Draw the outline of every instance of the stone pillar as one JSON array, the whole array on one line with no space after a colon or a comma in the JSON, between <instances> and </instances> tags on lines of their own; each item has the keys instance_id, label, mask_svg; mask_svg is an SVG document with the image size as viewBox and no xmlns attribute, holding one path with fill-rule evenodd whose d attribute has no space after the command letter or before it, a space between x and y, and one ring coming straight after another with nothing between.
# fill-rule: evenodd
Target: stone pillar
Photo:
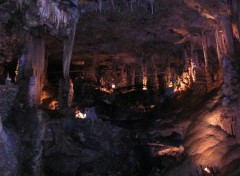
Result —
<instances>
[{"instance_id":1,"label":"stone pillar","mask_svg":"<svg viewBox=\"0 0 240 176\"><path fill-rule=\"evenodd\" d=\"M223 105L226 105L233 101L237 100L239 101L239 93L240 84L238 80L238 74L236 68L238 66L238 62L236 61L234 57L235 53L235 47L233 38L232 25L232 24L229 17L227 16L222 16L221 19L221 23L223 31L223 35L224 37L222 41L223 47L224 47L223 54L224 52L223 63L223 72L224 78L223 91L224 97L223 101Z\"/></svg>"},{"instance_id":2,"label":"stone pillar","mask_svg":"<svg viewBox=\"0 0 240 176\"><path fill-rule=\"evenodd\" d=\"M198 38L197 36L193 36L191 40L190 49L190 53L189 57L190 55L191 69L191 73L193 82L195 82L197 79L197 72L199 68L198 58L197 47L198 42Z\"/></svg>"},{"instance_id":3,"label":"stone pillar","mask_svg":"<svg viewBox=\"0 0 240 176\"><path fill-rule=\"evenodd\" d=\"M59 108L71 107L70 106L72 105L73 97L74 93L72 80L70 78L68 79L63 79L59 80L59 96L58 94Z\"/></svg>"},{"instance_id":4,"label":"stone pillar","mask_svg":"<svg viewBox=\"0 0 240 176\"><path fill-rule=\"evenodd\" d=\"M219 79L222 83L223 79L223 72L222 63L224 52L223 54L223 49L222 34L217 30L215 31L216 47L218 58L219 67L218 70Z\"/></svg>"},{"instance_id":5,"label":"stone pillar","mask_svg":"<svg viewBox=\"0 0 240 176\"><path fill-rule=\"evenodd\" d=\"M209 87L212 81L211 78L209 70L208 57L207 51L208 49L207 36L206 32L202 32L202 43L204 58L205 66L204 64L205 68L205 72L207 85L206 84L207 90L209 90Z\"/></svg>"}]
</instances>

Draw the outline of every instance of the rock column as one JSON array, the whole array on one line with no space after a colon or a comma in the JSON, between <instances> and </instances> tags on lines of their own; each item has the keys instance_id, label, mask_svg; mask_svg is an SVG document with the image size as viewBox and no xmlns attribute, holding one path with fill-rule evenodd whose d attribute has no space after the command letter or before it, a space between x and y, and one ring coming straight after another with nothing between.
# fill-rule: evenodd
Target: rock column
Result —
<instances>
[{"instance_id":1,"label":"rock column","mask_svg":"<svg viewBox=\"0 0 240 176\"><path fill-rule=\"evenodd\" d=\"M207 49L208 50L207 36L206 32L202 32L202 43L204 58L205 66L204 64L205 69L206 81L207 86L206 84L207 90L209 90L209 87L212 81L211 78L209 70L208 57Z\"/></svg>"},{"instance_id":2,"label":"rock column","mask_svg":"<svg viewBox=\"0 0 240 176\"><path fill-rule=\"evenodd\" d=\"M216 47L218 58L219 67L218 70L219 79L222 83L223 79L223 69L222 65L223 59L223 54L224 56L223 50L222 33L218 32L220 31L218 30L215 31Z\"/></svg>"},{"instance_id":3,"label":"rock column","mask_svg":"<svg viewBox=\"0 0 240 176\"><path fill-rule=\"evenodd\" d=\"M222 17L221 18L221 23L223 31L223 40L222 42L224 50L223 51L224 54L223 59L223 72L224 78L223 91L224 97L223 101L223 105L227 106L230 102L238 100L239 98L238 92L240 87L237 70L238 66L237 62L235 60L235 47L233 38L232 25L229 17L225 16L224 16Z\"/></svg>"}]
</instances>

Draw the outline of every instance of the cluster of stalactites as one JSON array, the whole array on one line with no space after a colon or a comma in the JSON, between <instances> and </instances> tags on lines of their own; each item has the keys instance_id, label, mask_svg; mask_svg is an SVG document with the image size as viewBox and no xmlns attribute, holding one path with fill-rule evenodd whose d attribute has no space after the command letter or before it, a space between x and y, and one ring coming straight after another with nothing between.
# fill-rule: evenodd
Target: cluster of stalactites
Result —
<instances>
[{"instance_id":1,"label":"cluster of stalactites","mask_svg":"<svg viewBox=\"0 0 240 176\"><path fill-rule=\"evenodd\" d=\"M37 4L39 8L39 14L42 22L45 23L47 21L52 23L55 24L55 25L57 29L61 26L59 25L67 26L68 23L70 19L69 14L65 11L64 10L59 8L58 3L54 1L44 0L38 0L37 3Z\"/></svg>"}]
</instances>

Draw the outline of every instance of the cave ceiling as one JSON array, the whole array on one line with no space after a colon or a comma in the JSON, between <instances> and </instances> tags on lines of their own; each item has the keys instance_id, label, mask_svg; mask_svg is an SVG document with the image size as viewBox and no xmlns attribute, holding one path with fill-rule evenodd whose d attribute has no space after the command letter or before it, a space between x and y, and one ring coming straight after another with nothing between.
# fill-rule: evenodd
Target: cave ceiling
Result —
<instances>
[{"instance_id":1,"label":"cave ceiling","mask_svg":"<svg viewBox=\"0 0 240 176\"><path fill-rule=\"evenodd\" d=\"M214 30L220 25L218 21L222 14L229 13L227 2L223 0L155 0L153 4L153 12L149 0L123 0L107 1L103 0L103 4L100 9L98 1L86 0L79 0L78 10L79 16L76 32L72 61L77 64L79 61L93 58L97 59L120 58L124 59L128 62L133 62L137 53L143 53L147 57L156 54L162 56L170 56L182 48L192 35L200 35L204 31L214 34ZM1 60L5 59L9 54L4 47L17 47L12 44L20 43L17 48L22 49L25 41L21 38L23 31L27 31L33 34L42 35L45 40L47 54L50 61L56 61L62 59L63 46L62 41L64 37L64 31L60 34L55 32L53 27L47 28L42 25L37 23L38 21L32 18L36 10L34 6L35 0L29 1L20 7L16 8L16 1L10 0L9 1L1 0L0 3L1 43L2 47L1 56ZM58 1L60 8L69 9L76 5L75 1L70 2L63 0ZM17 55L20 53L13 49L10 51ZM70 21L68 25L72 25Z\"/></svg>"}]
</instances>

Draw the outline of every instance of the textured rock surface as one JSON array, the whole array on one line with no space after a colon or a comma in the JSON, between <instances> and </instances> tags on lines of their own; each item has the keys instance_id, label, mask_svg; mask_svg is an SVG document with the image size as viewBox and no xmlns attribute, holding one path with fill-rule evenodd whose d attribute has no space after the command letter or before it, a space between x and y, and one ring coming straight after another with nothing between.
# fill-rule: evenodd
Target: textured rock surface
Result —
<instances>
[{"instance_id":1,"label":"textured rock surface","mask_svg":"<svg viewBox=\"0 0 240 176\"><path fill-rule=\"evenodd\" d=\"M8 114L11 110L12 106L14 105L16 96L18 91L18 86L16 86L12 84L8 86L2 85L0 85L0 95L1 99L0 97L1 104L0 109L0 113L2 117L2 120L5 120L7 118Z\"/></svg>"},{"instance_id":2,"label":"textured rock surface","mask_svg":"<svg viewBox=\"0 0 240 176\"><path fill-rule=\"evenodd\" d=\"M18 157L19 147L19 139L15 132L13 130L3 127L2 122L2 121L6 119L9 114L9 112L12 108L15 102L16 95L18 90L18 86L11 85L5 86L1 85L0 88L0 102L1 106L0 115L0 159L1 157L0 164L0 175L7 176L16 176L18 173L19 165L17 157Z\"/></svg>"},{"instance_id":3,"label":"textured rock surface","mask_svg":"<svg viewBox=\"0 0 240 176\"><path fill-rule=\"evenodd\" d=\"M208 102L199 115L195 117L196 119L189 125L184 142L185 149L188 156L186 160L182 162L179 166L168 172L167 175L172 175L181 173L183 175L197 175L204 171L200 167L205 166L216 168L215 173L222 169L224 170L221 172L226 172L225 166L229 166L234 167L233 163L238 156L238 151L239 145L236 145L236 141L237 135L235 137L235 132L237 124L234 119L237 115L238 109L239 108L232 105L227 108L221 106L221 96L218 95ZM214 98L216 100L214 104L213 102ZM229 172L235 173L233 170Z\"/></svg>"},{"instance_id":4,"label":"textured rock surface","mask_svg":"<svg viewBox=\"0 0 240 176\"><path fill-rule=\"evenodd\" d=\"M43 150L43 156L46 173L60 175L60 174L77 175L91 174L100 175L116 174L118 173L124 175L137 175L137 166L134 151L134 145L130 133L126 130L113 126L107 122L97 119L94 120L88 119L83 120L79 119L66 119L64 120L53 120L48 122L43 142L44 147Z\"/></svg>"}]
</instances>

